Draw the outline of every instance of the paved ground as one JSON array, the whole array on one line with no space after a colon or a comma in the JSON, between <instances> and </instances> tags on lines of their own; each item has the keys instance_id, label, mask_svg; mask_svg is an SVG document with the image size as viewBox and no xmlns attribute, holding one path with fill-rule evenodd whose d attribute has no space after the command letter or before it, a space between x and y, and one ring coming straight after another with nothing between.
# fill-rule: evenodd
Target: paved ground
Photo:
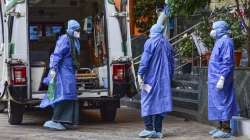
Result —
<instances>
[{"instance_id":1,"label":"paved ground","mask_svg":"<svg viewBox=\"0 0 250 140\"><path fill-rule=\"evenodd\" d=\"M25 114L24 119L23 125L16 126L12 126L7 123L7 113L0 114L0 140L142 140L136 136L143 128L143 124L140 118L139 111L134 109L123 107L118 111L118 115L115 123L104 123L100 121L99 112L97 111L86 111L82 112L82 119L80 127L78 130L62 131L50 131L41 127L44 121L46 121L49 117L48 112L34 111ZM181 118L179 118L168 116L164 123L164 132L166 137L163 139L170 140L213 140L208 136L207 131L211 129L211 126L209 126L190 121L185 121ZM231 140L248 140L242 137L240 138L234 138Z\"/></svg>"}]
</instances>

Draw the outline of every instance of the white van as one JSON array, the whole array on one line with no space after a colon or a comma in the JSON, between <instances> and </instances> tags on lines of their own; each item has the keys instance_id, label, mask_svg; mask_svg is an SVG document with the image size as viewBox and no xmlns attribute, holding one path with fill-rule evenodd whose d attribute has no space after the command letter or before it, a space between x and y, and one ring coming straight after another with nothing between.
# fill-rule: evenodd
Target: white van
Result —
<instances>
[{"instance_id":1,"label":"white van","mask_svg":"<svg viewBox=\"0 0 250 140\"><path fill-rule=\"evenodd\" d=\"M80 22L82 27L81 40L81 54L79 58L81 65L82 71L89 70L89 74L95 75L94 81L96 82L95 86L87 87L85 82L78 78L78 90L80 105L81 108L94 109L100 109L103 120L108 121L112 121L115 119L116 109L120 107L120 98L126 95L130 97L137 93L135 81L135 74L131 59L132 55L131 49L128 10L128 4L124 3L121 7L122 11L118 12L114 4L114 0L1 0L0 13L0 41L1 45L0 50L0 111L8 110L8 119L10 124L21 124L25 107L38 106L46 91L47 87L42 84L43 77L47 76L49 57L54 48L57 39L65 30L65 23L70 19L76 19Z\"/></svg>"}]
</instances>

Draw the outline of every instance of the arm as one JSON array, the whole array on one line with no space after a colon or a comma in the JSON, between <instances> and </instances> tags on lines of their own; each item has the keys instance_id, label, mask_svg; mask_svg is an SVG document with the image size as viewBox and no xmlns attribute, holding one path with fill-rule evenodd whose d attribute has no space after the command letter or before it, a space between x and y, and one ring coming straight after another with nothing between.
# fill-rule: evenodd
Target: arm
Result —
<instances>
[{"instance_id":1,"label":"arm","mask_svg":"<svg viewBox=\"0 0 250 140\"><path fill-rule=\"evenodd\" d=\"M169 26L167 24L169 23L170 11L169 7L168 6L167 1L166 4L164 7L164 9L160 14L157 20L157 24L161 25L165 27L164 31L164 33L165 31L164 36L167 37L167 34L166 34L168 30L167 27Z\"/></svg>"},{"instance_id":2,"label":"arm","mask_svg":"<svg viewBox=\"0 0 250 140\"><path fill-rule=\"evenodd\" d=\"M138 75L141 75L143 77L146 72L148 71L151 58L152 58L153 53L152 46L150 42L151 41L147 41L144 46L144 52L143 52L139 67L138 71Z\"/></svg>"},{"instance_id":3,"label":"arm","mask_svg":"<svg viewBox=\"0 0 250 140\"><path fill-rule=\"evenodd\" d=\"M232 71L233 71L234 67L234 49L233 42L229 41L225 41L224 43L223 41L223 47L221 51L222 58L221 67L221 72L220 70L221 76L223 76L226 80Z\"/></svg>"},{"instance_id":4,"label":"arm","mask_svg":"<svg viewBox=\"0 0 250 140\"><path fill-rule=\"evenodd\" d=\"M60 39L57 43L55 49L53 53L50 58L50 69L54 69L56 71L58 70L58 66L61 61L65 55L69 50L69 47L68 47L66 39L62 41Z\"/></svg>"},{"instance_id":5,"label":"arm","mask_svg":"<svg viewBox=\"0 0 250 140\"><path fill-rule=\"evenodd\" d=\"M167 3L164 7L163 11L160 13L160 15L157 20L157 24L163 25L163 26L167 23L168 19L170 16L170 12L168 4Z\"/></svg>"}]
</instances>

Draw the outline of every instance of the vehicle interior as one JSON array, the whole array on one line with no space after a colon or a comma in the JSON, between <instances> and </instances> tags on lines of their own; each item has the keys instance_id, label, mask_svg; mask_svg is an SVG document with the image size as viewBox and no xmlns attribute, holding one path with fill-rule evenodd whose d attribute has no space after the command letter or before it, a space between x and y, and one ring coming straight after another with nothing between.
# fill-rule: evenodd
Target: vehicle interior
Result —
<instances>
[{"instance_id":1,"label":"vehicle interior","mask_svg":"<svg viewBox=\"0 0 250 140\"><path fill-rule=\"evenodd\" d=\"M81 50L79 58L81 68L88 68L92 69L103 66L107 64L107 55L105 42L104 13L104 4L102 0L29 0L29 7L28 9L29 15L28 19L29 23L29 44L30 60L33 73L40 73L42 77L37 74L35 75L32 74L32 79L34 88L32 91L41 90L42 86L39 84L43 78L47 75L50 55L53 53L56 43L56 41L60 36L64 34L67 27L67 21L70 19L75 19L79 21L81 25L81 36L80 40L81 46Z\"/></svg>"}]
</instances>

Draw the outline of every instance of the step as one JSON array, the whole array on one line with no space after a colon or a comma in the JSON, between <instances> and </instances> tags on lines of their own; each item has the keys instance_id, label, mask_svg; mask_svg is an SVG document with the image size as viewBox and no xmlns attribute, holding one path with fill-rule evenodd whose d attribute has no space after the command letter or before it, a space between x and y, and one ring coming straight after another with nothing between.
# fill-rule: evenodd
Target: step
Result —
<instances>
[{"instance_id":1,"label":"step","mask_svg":"<svg viewBox=\"0 0 250 140\"><path fill-rule=\"evenodd\" d=\"M173 97L174 97L186 99L195 100L199 100L200 98L200 91L198 90L181 89L172 89L173 95L172 93Z\"/></svg>"},{"instance_id":2,"label":"step","mask_svg":"<svg viewBox=\"0 0 250 140\"><path fill-rule=\"evenodd\" d=\"M199 104L200 103L199 100L195 100L183 98L177 97L173 97L173 100L180 101L184 102L189 103Z\"/></svg>"},{"instance_id":3,"label":"step","mask_svg":"<svg viewBox=\"0 0 250 140\"><path fill-rule=\"evenodd\" d=\"M178 108L188 109L196 111L198 111L199 107L199 102L200 104L199 100L194 100L188 99L177 97L173 97L173 106L180 107Z\"/></svg>"},{"instance_id":4,"label":"step","mask_svg":"<svg viewBox=\"0 0 250 140\"><path fill-rule=\"evenodd\" d=\"M200 75L198 74L175 74L173 78L176 80L180 80L195 81L199 81L200 77Z\"/></svg>"},{"instance_id":5,"label":"step","mask_svg":"<svg viewBox=\"0 0 250 140\"><path fill-rule=\"evenodd\" d=\"M195 84L199 85L199 82L197 81L191 80L193 81L187 80L177 80L175 81L180 82L190 84Z\"/></svg>"},{"instance_id":6,"label":"step","mask_svg":"<svg viewBox=\"0 0 250 140\"><path fill-rule=\"evenodd\" d=\"M174 80L173 82L173 86L174 88L179 87L182 89L187 89L191 87L193 90L198 90L199 88L199 82L197 81L181 80Z\"/></svg>"},{"instance_id":7,"label":"step","mask_svg":"<svg viewBox=\"0 0 250 140\"><path fill-rule=\"evenodd\" d=\"M178 92L191 93L195 93L200 94L200 90L186 89L179 88L181 89L172 88L173 93L174 92Z\"/></svg>"},{"instance_id":8,"label":"step","mask_svg":"<svg viewBox=\"0 0 250 140\"><path fill-rule=\"evenodd\" d=\"M185 118L187 120L198 120L198 112L193 110L176 107L173 107L173 112L169 113L172 115L179 117Z\"/></svg>"}]
</instances>

